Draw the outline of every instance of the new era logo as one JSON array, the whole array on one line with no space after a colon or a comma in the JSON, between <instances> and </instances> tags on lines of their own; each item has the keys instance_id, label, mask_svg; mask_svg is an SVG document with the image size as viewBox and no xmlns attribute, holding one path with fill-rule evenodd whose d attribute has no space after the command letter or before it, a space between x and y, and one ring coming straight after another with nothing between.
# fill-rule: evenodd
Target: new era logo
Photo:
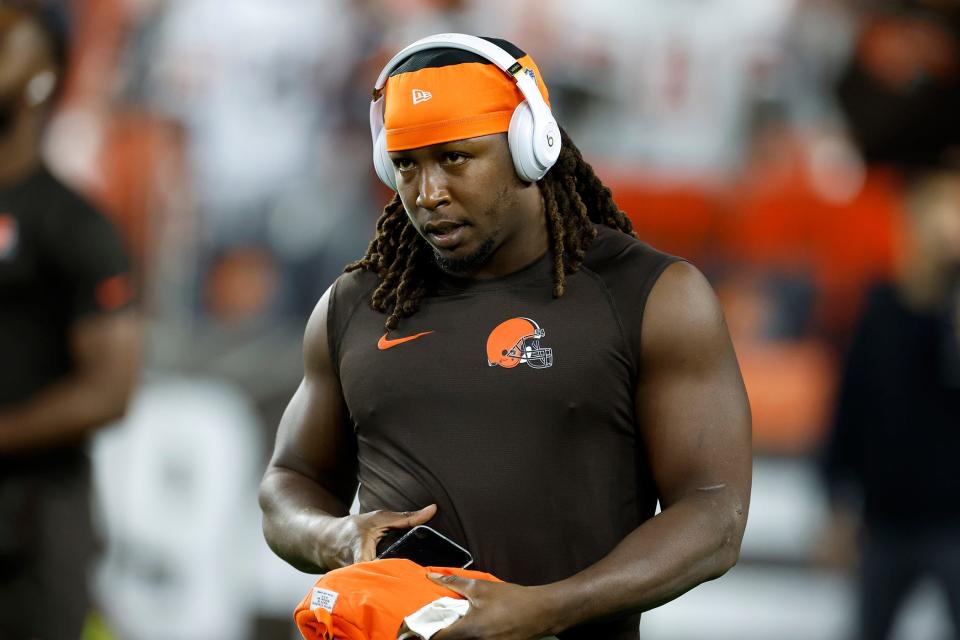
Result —
<instances>
[{"instance_id":1,"label":"new era logo","mask_svg":"<svg viewBox=\"0 0 960 640\"><path fill-rule=\"evenodd\" d=\"M415 105L428 100L432 99L432 93L419 89L412 89L413 104Z\"/></svg>"}]
</instances>

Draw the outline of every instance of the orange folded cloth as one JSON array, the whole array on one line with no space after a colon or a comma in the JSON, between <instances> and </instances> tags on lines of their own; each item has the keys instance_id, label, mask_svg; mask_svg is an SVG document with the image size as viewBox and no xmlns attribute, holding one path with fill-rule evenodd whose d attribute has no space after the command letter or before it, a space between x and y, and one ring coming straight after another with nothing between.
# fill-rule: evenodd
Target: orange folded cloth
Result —
<instances>
[{"instance_id":1,"label":"orange folded cloth","mask_svg":"<svg viewBox=\"0 0 960 640\"><path fill-rule=\"evenodd\" d=\"M301 633L306 640L396 640L403 619L428 604L442 597L463 598L458 594L431 581L427 576L429 572L501 582L494 576L485 572L443 567L423 567L406 559L385 559L357 564L332 571L319 578L312 589L295 609L294 618Z\"/></svg>"}]
</instances>

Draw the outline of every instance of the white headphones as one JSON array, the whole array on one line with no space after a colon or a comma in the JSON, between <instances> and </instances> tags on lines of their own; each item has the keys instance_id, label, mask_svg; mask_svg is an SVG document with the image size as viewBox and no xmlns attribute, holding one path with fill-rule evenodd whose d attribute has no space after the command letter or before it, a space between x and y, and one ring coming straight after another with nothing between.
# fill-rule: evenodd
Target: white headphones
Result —
<instances>
[{"instance_id":1,"label":"white headphones","mask_svg":"<svg viewBox=\"0 0 960 640\"><path fill-rule=\"evenodd\" d=\"M540 92L536 82L526 71L522 64L506 51L486 40L470 35L454 33L442 33L421 39L404 48L387 63L376 82L370 107L370 121L373 144L373 162L378 177L393 190L397 189L394 167L387 151L384 123L384 97L383 88L391 72L410 55L426 49L443 48L460 49L474 53L492 62L515 81L525 98L515 109L508 129L508 143L516 172L523 181L534 182L540 180L555 163L560 153L561 143L558 125Z\"/></svg>"}]
</instances>

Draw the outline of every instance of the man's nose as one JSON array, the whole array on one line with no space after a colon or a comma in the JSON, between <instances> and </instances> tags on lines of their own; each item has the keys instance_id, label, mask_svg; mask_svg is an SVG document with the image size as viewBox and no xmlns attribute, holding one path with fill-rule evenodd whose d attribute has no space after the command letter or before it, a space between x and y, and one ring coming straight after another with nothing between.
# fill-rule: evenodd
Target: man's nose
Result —
<instances>
[{"instance_id":1,"label":"man's nose","mask_svg":"<svg viewBox=\"0 0 960 640\"><path fill-rule=\"evenodd\" d=\"M433 210L449 202L449 195L445 178L444 173L440 167L433 167L425 166L421 168L418 195L416 201L418 207L429 210Z\"/></svg>"}]
</instances>

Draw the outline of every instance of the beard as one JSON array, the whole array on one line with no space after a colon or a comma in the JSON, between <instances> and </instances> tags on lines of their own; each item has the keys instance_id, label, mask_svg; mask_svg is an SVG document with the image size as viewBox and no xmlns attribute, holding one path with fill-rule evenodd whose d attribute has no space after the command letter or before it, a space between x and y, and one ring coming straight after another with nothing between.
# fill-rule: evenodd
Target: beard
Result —
<instances>
[{"instance_id":1,"label":"beard","mask_svg":"<svg viewBox=\"0 0 960 640\"><path fill-rule=\"evenodd\" d=\"M498 247L498 241L503 235L502 223L493 226L488 235L474 252L461 258L451 258L443 256L440 251L431 246L435 265L443 272L456 277L469 277L485 264ZM516 198L511 196L509 185L500 184L492 202L487 205L480 217L487 220L495 220L504 216L503 212L509 212L516 207ZM425 235L420 231L422 237L430 244Z\"/></svg>"},{"instance_id":2,"label":"beard","mask_svg":"<svg viewBox=\"0 0 960 640\"><path fill-rule=\"evenodd\" d=\"M468 277L484 265L497 248L497 238L501 236L503 230L497 225L472 254L459 258L452 258L444 257L434 247L433 252L436 265L444 272L451 275L461 277ZM481 217L489 220L501 217L498 212L509 211L515 206L515 200L510 199L508 185L500 185L493 201L484 211Z\"/></svg>"},{"instance_id":3,"label":"beard","mask_svg":"<svg viewBox=\"0 0 960 640\"><path fill-rule=\"evenodd\" d=\"M444 257L435 249L433 250L435 263L440 269L446 273L457 276L468 276L484 264L493 252L495 245L494 237L488 237L481 244L472 254L459 258L448 258Z\"/></svg>"}]
</instances>

